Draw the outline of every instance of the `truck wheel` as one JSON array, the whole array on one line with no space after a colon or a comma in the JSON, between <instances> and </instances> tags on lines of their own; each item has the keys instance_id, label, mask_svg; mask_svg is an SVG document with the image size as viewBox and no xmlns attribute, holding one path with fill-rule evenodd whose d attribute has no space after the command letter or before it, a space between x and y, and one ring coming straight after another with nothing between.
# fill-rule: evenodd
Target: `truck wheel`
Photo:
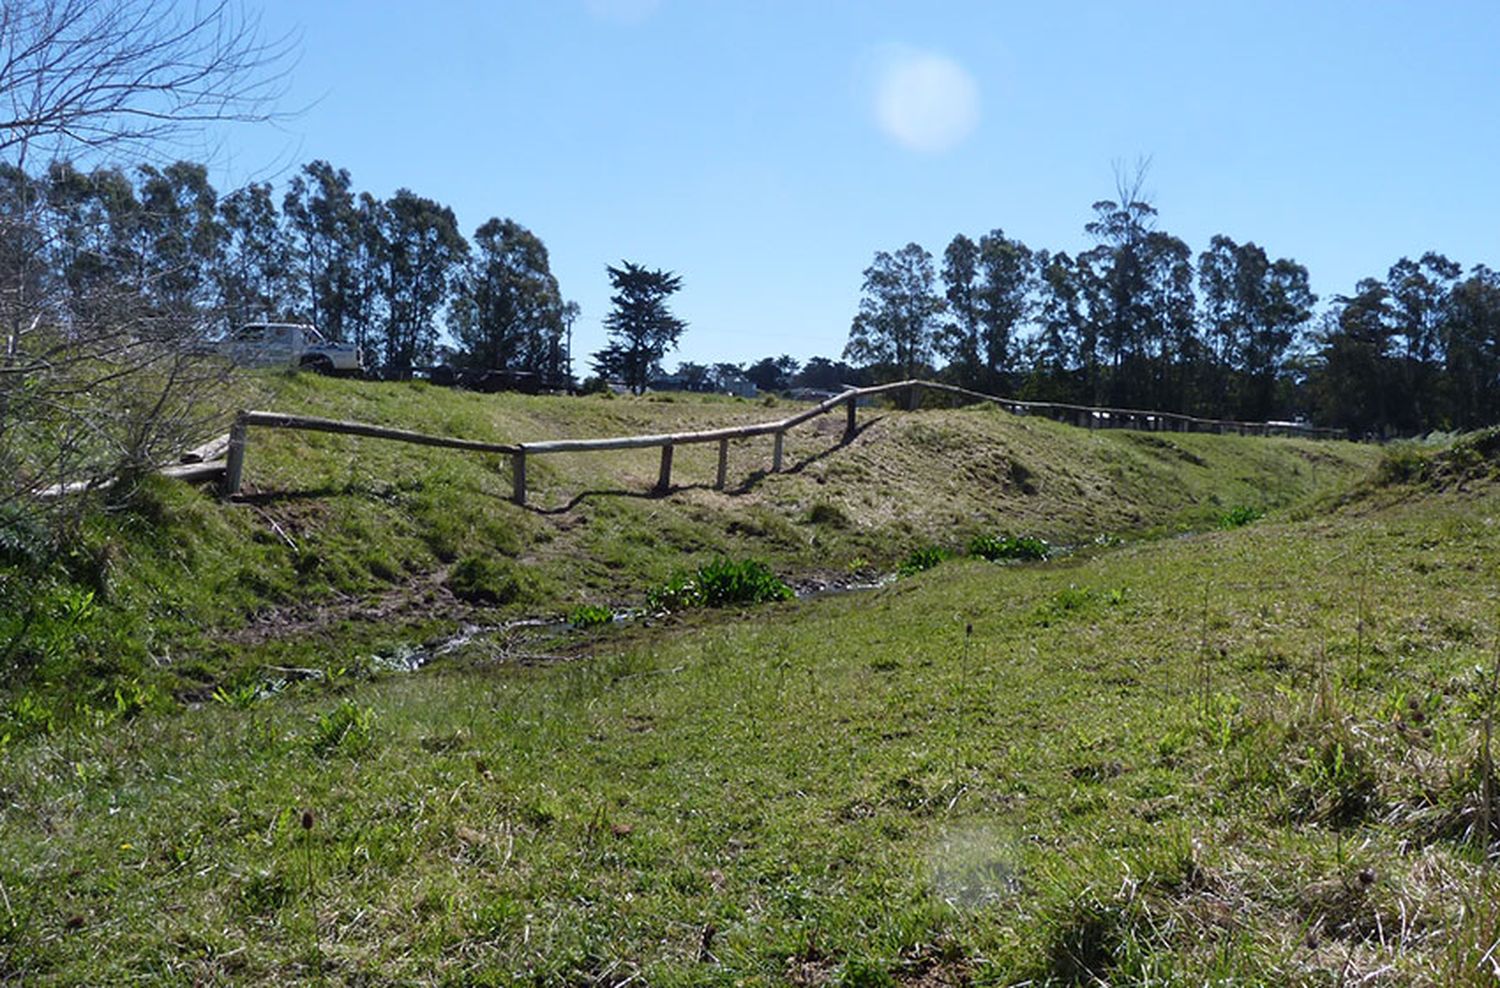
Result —
<instances>
[{"instance_id":1,"label":"truck wheel","mask_svg":"<svg viewBox=\"0 0 1500 988\"><path fill-rule=\"evenodd\" d=\"M332 361L326 356L304 357L300 364L301 369L308 370L321 375L330 376L334 374L334 367Z\"/></svg>"}]
</instances>

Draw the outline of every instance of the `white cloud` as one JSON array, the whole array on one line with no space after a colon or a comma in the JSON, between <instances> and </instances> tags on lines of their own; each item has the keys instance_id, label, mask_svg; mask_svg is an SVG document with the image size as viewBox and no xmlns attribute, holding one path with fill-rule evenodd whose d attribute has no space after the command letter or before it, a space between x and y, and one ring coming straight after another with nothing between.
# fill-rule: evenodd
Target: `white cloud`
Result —
<instances>
[{"instance_id":1,"label":"white cloud","mask_svg":"<svg viewBox=\"0 0 1500 988\"><path fill-rule=\"evenodd\" d=\"M936 53L901 49L888 53L882 61L875 80L875 113L878 126L890 137L903 146L919 152L938 153L954 148L969 136L978 124L980 113L979 88L969 72L951 58Z\"/></svg>"},{"instance_id":2,"label":"white cloud","mask_svg":"<svg viewBox=\"0 0 1500 988\"><path fill-rule=\"evenodd\" d=\"M585 0L585 4L590 14L598 19L623 23L634 23L642 21L653 15L661 5L661 0Z\"/></svg>"}]
</instances>

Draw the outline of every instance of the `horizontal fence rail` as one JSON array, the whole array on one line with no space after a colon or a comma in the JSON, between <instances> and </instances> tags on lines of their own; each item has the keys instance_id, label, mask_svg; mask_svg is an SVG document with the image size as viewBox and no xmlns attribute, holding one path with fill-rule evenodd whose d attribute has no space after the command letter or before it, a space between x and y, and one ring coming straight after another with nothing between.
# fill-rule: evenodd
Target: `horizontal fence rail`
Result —
<instances>
[{"instance_id":1,"label":"horizontal fence rail","mask_svg":"<svg viewBox=\"0 0 1500 988\"><path fill-rule=\"evenodd\" d=\"M1127 428L1148 431L1201 432L1344 438L1344 431L1287 422L1250 422L1200 418L1181 414L1007 399L939 382L908 380L889 384L848 389L794 415L775 421L689 432L512 443L496 443L446 437L355 422L260 411L239 412L226 442L211 445L213 454L225 453L221 491L227 497L240 492L250 427L314 431L369 437L429 446L507 455L512 467L512 500L519 505L527 504L526 458L537 455L661 447L661 456L656 491L671 489L674 448L681 445L718 442L715 490L726 487L729 441L767 435L774 436L771 472L782 471L785 433L792 428L844 405L847 417L841 442L850 442L857 433L857 407L862 400L884 394L903 393L907 407L915 407L916 393L925 390L998 405L1017 415L1042 415L1085 428Z\"/></svg>"}]
</instances>

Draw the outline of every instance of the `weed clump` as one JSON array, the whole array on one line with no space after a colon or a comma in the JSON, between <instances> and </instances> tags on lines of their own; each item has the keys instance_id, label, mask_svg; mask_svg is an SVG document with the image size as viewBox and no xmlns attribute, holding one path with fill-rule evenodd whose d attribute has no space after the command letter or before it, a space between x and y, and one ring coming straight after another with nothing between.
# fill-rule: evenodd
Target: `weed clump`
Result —
<instances>
[{"instance_id":1,"label":"weed clump","mask_svg":"<svg viewBox=\"0 0 1500 988\"><path fill-rule=\"evenodd\" d=\"M308 743L310 750L319 757L327 757L337 753L355 756L368 749L373 739L374 713L372 709L358 706L352 700L346 699L330 711L319 715L312 735Z\"/></svg>"},{"instance_id":2,"label":"weed clump","mask_svg":"<svg viewBox=\"0 0 1500 988\"><path fill-rule=\"evenodd\" d=\"M939 546L931 545L914 549L902 563L898 569L898 576L907 577L935 567L949 558L950 554L947 550Z\"/></svg>"},{"instance_id":3,"label":"weed clump","mask_svg":"<svg viewBox=\"0 0 1500 988\"><path fill-rule=\"evenodd\" d=\"M1218 527L1223 530L1229 530L1245 526L1254 522L1263 517L1264 513L1261 509L1249 506L1240 505L1233 508L1219 518Z\"/></svg>"},{"instance_id":4,"label":"weed clump","mask_svg":"<svg viewBox=\"0 0 1500 988\"><path fill-rule=\"evenodd\" d=\"M969 543L969 554L991 561L1017 560L1026 561L1036 561L1045 560L1050 552L1050 546L1043 539L1027 536L997 535L977 535Z\"/></svg>"},{"instance_id":5,"label":"weed clump","mask_svg":"<svg viewBox=\"0 0 1500 988\"><path fill-rule=\"evenodd\" d=\"M792 598L795 592L762 562L755 560L735 560L719 557L693 571L678 573L665 583L647 592L647 608L653 611L672 611L695 607L717 607L778 601Z\"/></svg>"},{"instance_id":6,"label":"weed clump","mask_svg":"<svg viewBox=\"0 0 1500 988\"><path fill-rule=\"evenodd\" d=\"M446 581L447 587L460 599L473 604L502 605L514 602L524 597L525 588L522 581L508 562L485 556L467 556L453 567Z\"/></svg>"},{"instance_id":7,"label":"weed clump","mask_svg":"<svg viewBox=\"0 0 1500 988\"><path fill-rule=\"evenodd\" d=\"M572 627L581 629L602 626L610 623L613 619L613 612L610 608L600 605L591 605L585 604L575 608L568 614L568 622Z\"/></svg>"},{"instance_id":8,"label":"weed clump","mask_svg":"<svg viewBox=\"0 0 1500 988\"><path fill-rule=\"evenodd\" d=\"M850 520L847 514L839 505L824 501L820 501L813 504L807 512L806 519L808 523L841 529L849 527Z\"/></svg>"}]
</instances>

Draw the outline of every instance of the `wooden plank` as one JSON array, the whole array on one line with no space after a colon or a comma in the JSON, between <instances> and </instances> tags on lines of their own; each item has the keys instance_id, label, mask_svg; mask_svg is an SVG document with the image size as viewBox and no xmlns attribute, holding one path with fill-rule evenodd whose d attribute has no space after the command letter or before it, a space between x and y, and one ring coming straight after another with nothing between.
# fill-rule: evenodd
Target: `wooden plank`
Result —
<instances>
[{"instance_id":1,"label":"wooden plank","mask_svg":"<svg viewBox=\"0 0 1500 988\"><path fill-rule=\"evenodd\" d=\"M722 490L726 487L729 439L720 439L719 444L717 471L715 485L715 490Z\"/></svg>"},{"instance_id":2,"label":"wooden plank","mask_svg":"<svg viewBox=\"0 0 1500 988\"><path fill-rule=\"evenodd\" d=\"M843 440L846 444L853 441L857 434L857 424L856 420L857 412L857 400L851 396L847 401L847 407L846 422Z\"/></svg>"},{"instance_id":3,"label":"wooden plank","mask_svg":"<svg viewBox=\"0 0 1500 988\"><path fill-rule=\"evenodd\" d=\"M221 458L202 462L172 465L161 468L158 472L163 476L190 481L198 481L220 476L226 471L228 460Z\"/></svg>"},{"instance_id":4,"label":"wooden plank","mask_svg":"<svg viewBox=\"0 0 1500 988\"><path fill-rule=\"evenodd\" d=\"M225 455L231 437L226 433L185 452L180 456L180 462L184 464L192 464L219 459Z\"/></svg>"},{"instance_id":5,"label":"wooden plank","mask_svg":"<svg viewBox=\"0 0 1500 988\"><path fill-rule=\"evenodd\" d=\"M775 434L774 440L772 470L773 473L778 473L782 471L784 438L784 431L780 431Z\"/></svg>"}]
</instances>

